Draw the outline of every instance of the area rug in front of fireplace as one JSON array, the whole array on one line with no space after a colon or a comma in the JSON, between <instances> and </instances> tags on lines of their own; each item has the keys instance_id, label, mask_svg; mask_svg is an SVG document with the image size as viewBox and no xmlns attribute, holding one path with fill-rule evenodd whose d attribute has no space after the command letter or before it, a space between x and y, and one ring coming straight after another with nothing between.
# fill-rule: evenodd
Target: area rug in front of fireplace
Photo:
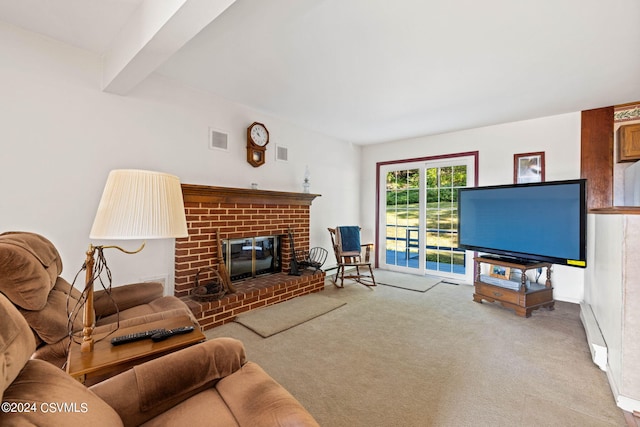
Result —
<instances>
[{"instance_id":1,"label":"area rug in front of fireplace","mask_svg":"<svg viewBox=\"0 0 640 427\"><path fill-rule=\"evenodd\" d=\"M315 293L294 298L283 302L258 309L238 315L234 321L246 327L264 338L274 335L294 327L339 308L347 303Z\"/></svg>"}]
</instances>

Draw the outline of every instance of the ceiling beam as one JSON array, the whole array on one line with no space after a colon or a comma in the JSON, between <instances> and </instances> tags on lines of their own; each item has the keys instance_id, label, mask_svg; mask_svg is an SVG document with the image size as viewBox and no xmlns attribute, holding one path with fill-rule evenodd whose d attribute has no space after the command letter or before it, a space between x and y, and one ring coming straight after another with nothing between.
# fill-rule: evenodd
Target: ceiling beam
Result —
<instances>
[{"instance_id":1,"label":"ceiling beam","mask_svg":"<svg viewBox=\"0 0 640 427\"><path fill-rule=\"evenodd\" d=\"M103 91L121 95L125 95L154 71L177 51L227 9L236 0L145 0L136 11L122 29L109 50L103 57L102 72L102 87Z\"/></svg>"}]
</instances>

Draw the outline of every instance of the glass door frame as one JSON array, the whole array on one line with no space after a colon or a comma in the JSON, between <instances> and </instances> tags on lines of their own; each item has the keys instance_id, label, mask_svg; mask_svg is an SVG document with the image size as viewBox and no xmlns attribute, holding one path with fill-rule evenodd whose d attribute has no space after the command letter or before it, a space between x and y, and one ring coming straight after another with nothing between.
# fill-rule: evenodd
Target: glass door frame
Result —
<instances>
[{"instance_id":1,"label":"glass door frame","mask_svg":"<svg viewBox=\"0 0 640 427\"><path fill-rule=\"evenodd\" d=\"M419 256L420 262L418 268L415 268L386 264L386 244L386 238L383 242L382 237L386 237L386 173L391 170L404 169L419 169L421 178L420 193L420 201L424 200L425 190L425 167L427 163L437 164L439 163L444 165L463 157L469 157L472 169L469 186L474 187L478 185L478 151L451 154L389 161L376 163L376 195L375 266L379 268L381 264L389 270L421 275L430 274L446 277L461 278L459 274L454 275L426 269L424 244L419 245ZM465 280L470 281L473 276L473 262L471 254L467 253L465 265ZM424 230L426 220L424 215L420 214L420 229Z\"/></svg>"},{"instance_id":2,"label":"glass door frame","mask_svg":"<svg viewBox=\"0 0 640 427\"><path fill-rule=\"evenodd\" d=\"M377 228L381 229L380 238L376 242L376 248L380 246L382 254L376 260L378 265L382 264L384 268L393 271L425 275L423 261L425 254L424 245L418 244L418 267L412 267L393 264L387 264L386 259L387 253L387 229L386 180L388 172L401 171L417 170L419 175L418 198L419 201L424 200L426 196L425 187L424 183L426 178L425 171L425 162L420 161L414 162L403 162L399 164L393 164L383 165L380 169L380 174L379 191L381 191L379 204L379 211L381 214L379 218ZM424 230L426 221L425 217L419 207L418 220L418 239L420 242L420 230ZM409 253L408 243L409 236L406 229L406 239L405 243L407 247L405 250L408 263ZM421 202L419 206L422 206Z\"/></svg>"}]
</instances>

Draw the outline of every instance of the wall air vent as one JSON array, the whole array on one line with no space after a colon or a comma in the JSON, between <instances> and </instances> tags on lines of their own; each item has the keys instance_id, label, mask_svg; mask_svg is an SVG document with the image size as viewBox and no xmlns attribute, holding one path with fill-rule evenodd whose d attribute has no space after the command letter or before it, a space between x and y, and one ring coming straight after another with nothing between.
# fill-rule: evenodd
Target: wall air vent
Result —
<instances>
[{"instance_id":1,"label":"wall air vent","mask_svg":"<svg viewBox=\"0 0 640 427\"><path fill-rule=\"evenodd\" d=\"M288 161L288 148L283 146L276 146L276 160L279 161L284 161L284 162Z\"/></svg>"},{"instance_id":2,"label":"wall air vent","mask_svg":"<svg viewBox=\"0 0 640 427\"><path fill-rule=\"evenodd\" d=\"M212 128L209 128L209 149L216 150L222 150L227 151L228 147L228 134Z\"/></svg>"}]
</instances>

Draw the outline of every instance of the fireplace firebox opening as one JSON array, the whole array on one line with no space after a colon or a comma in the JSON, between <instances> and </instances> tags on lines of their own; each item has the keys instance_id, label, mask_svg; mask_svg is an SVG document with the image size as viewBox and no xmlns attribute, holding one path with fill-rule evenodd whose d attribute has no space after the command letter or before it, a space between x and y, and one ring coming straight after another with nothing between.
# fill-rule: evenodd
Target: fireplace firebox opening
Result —
<instances>
[{"instance_id":1,"label":"fireplace firebox opening","mask_svg":"<svg viewBox=\"0 0 640 427\"><path fill-rule=\"evenodd\" d=\"M223 256L232 281L236 281L249 278L253 278L261 275L277 273L282 271L281 260L281 251L280 236L263 236L261 237L253 237L223 240L222 245Z\"/></svg>"}]
</instances>

